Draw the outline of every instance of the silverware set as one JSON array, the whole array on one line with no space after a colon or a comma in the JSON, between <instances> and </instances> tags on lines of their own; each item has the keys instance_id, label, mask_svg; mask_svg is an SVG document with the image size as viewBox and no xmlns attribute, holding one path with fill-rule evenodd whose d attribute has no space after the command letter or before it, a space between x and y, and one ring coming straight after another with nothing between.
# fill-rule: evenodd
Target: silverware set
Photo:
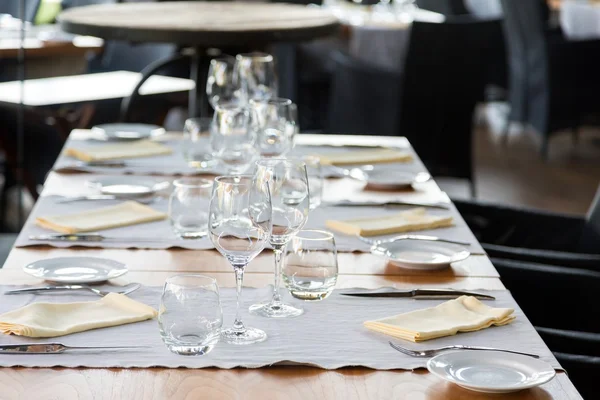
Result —
<instances>
[{"instance_id":1,"label":"silverware set","mask_svg":"<svg viewBox=\"0 0 600 400\"><path fill-rule=\"evenodd\" d=\"M373 245L377 245L385 243L390 243L401 240L412 240L435 241L461 245L470 247L471 243L467 242L452 240L445 239L433 236L424 235L406 234L397 236L386 239L373 239L358 235L357 236L358 239L368 244Z\"/></svg>"},{"instance_id":2,"label":"silverware set","mask_svg":"<svg viewBox=\"0 0 600 400\"><path fill-rule=\"evenodd\" d=\"M101 290L84 284L74 285L65 285L47 286L26 288L7 291L3 293L8 295L45 293L82 290L91 292L99 296L103 297L111 293L116 293L126 295L131 293L141 287L141 284L137 283L131 283L116 290Z\"/></svg>"}]
</instances>

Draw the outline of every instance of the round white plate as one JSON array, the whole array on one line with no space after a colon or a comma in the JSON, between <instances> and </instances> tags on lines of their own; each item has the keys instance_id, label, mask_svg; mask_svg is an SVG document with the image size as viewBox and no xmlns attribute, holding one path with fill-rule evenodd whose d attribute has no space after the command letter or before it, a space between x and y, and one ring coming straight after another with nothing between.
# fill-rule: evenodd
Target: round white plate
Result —
<instances>
[{"instance_id":1,"label":"round white plate","mask_svg":"<svg viewBox=\"0 0 600 400\"><path fill-rule=\"evenodd\" d=\"M35 277L44 279L50 281L75 284L80 283L92 283L101 282L118 277L128 272L126 265L116 261L107 259L88 257L61 257L41 260L31 263L23 268L25 272Z\"/></svg>"},{"instance_id":2,"label":"round white plate","mask_svg":"<svg viewBox=\"0 0 600 400\"><path fill-rule=\"evenodd\" d=\"M132 123L112 123L108 124L103 124L92 127L92 131L103 135L110 140L139 140L157 136L165 133L165 129L157 125Z\"/></svg>"},{"instance_id":3,"label":"round white plate","mask_svg":"<svg viewBox=\"0 0 600 400\"><path fill-rule=\"evenodd\" d=\"M403 189L411 188L413 184L425 182L432 177L427 173L415 173L398 170L392 170L374 166L369 169L360 169L356 168L351 170L350 175L355 178L366 181L369 188L382 190Z\"/></svg>"},{"instance_id":4,"label":"round white plate","mask_svg":"<svg viewBox=\"0 0 600 400\"><path fill-rule=\"evenodd\" d=\"M403 239L388 243L381 243L372 247L371 252L375 254L386 256L392 264L409 269L430 270L434 270L446 268L452 263L464 260L470 256L470 252L462 246L450 243L432 241Z\"/></svg>"},{"instance_id":5,"label":"round white plate","mask_svg":"<svg viewBox=\"0 0 600 400\"><path fill-rule=\"evenodd\" d=\"M447 381L452 382L466 389L487 393L508 393L538 386L551 380L555 375L555 370L547 363L535 358L516 354L494 351L464 351L444 353L430 359L426 365L430 372Z\"/></svg>"},{"instance_id":6,"label":"round white plate","mask_svg":"<svg viewBox=\"0 0 600 400\"><path fill-rule=\"evenodd\" d=\"M87 185L99 191L103 194L127 197L146 196L169 187L169 182L165 181L139 178L132 176L116 176L112 177L102 178L86 182Z\"/></svg>"}]
</instances>

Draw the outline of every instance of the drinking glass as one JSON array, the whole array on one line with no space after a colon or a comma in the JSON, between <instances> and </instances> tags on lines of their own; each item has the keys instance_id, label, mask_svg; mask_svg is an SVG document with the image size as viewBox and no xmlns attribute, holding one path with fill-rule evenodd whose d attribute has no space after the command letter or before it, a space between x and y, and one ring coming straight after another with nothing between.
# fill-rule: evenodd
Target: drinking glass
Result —
<instances>
[{"instance_id":1,"label":"drinking glass","mask_svg":"<svg viewBox=\"0 0 600 400\"><path fill-rule=\"evenodd\" d=\"M253 99L258 100L263 100L268 99L277 95L278 85L273 56L269 54L258 52L237 54L234 71L234 83L240 87L241 98L246 103Z\"/></svg>"},{"instance_id":2,"label":"drinking glass","mask_svg":"<svg viewBox=\"0 0 600 400\"><path fill-rule=\"evenodd\" d=\"M270 238L270 244L273 249L275 261L275 278L272 298L270 302L252 305L249 310L255 314L272 318L279 318L297 316L303 314L303 309L282 302L279 292L279 288L283 259L283 252L287 244L297 232L301 230L307 221L309 210L309 198L308 179L304 162L295 160L275 159L262 159L257 162L257 167L254 178L257 183L267 182L270 190L272 206L272 230Z\"/></svg>"},{"instance_id":3,"label":"drinking glass","mask_svg":"<svg viewBox=\"0 0 600 400\"><path fill-rule=\"evenodd\" d=\"M322 202L324 183L324 177L321 164L319 158L314 156L306 156L302 158L306 165L309 188L310 210L313 210L320 206Z\"/></svg>"},{"instance_id":4,"label":"drinking glass","mask_svg":"<svg viewBox=\"0 0 600 400\"><path fill-rule=\"evenodd\" d=\"M222 311L218 287L215 279L200 274L183 274L170 277L166 280L161 298L158 320L161 338L169 350L177 354L186 355L203 355L209 353L219 341L222 322Z\"/></svg>"},{"instance_id":5,"label":"drinking glass","mask_svg":"<svg viewBox=\"0 0 600 400\"><path fill-rule=\"evenodd\" d=\"M254 146L255 139L253 133L249 128L249 110L234 104L217 105L214 115L211 136L211 146L215 152L215 156L228 174L240 174L246 172L253 164L258 157L258 153Z\"/></svg>"},{"instance_id":6,"label":"drinking glass","mask_svg":"<svg viewBox=\"0 0 600 400\"><path fill-rule=\"evenodd\" d=\"M206 236L208 231L208 209L213 183L212 181L198 178L184 178L173 181L174 188L169 200L169 207L168 214L174 233L181 238L186 239L198 239Z\"/></svg>"},{"instance_id":7,"label":"drinking glass","mask_svg":"<svg viewBox=\"0 0 600 400\"><path fill-rule=\"evenodd\" d=\"M284 156L292 150L294 143L294 136L296 132L296 110L294 105L291 100L282 98L272 98L267 100L250 100L251 116L251 128L255 133L257 146L262 157L280 157Z\"/></svg>"},{"instance_id":8,"label":"drinking glass","mask_svg":"<svg viewBox=\"0 0 600 400\"><path fill-rule=\"evenodd\" d=\"M213 156L210 141L210 132L212 124L212 119L208 118L190 118L185 121L184 128L184 138L182 144L183 157L190 167L201 168L208 168L215 165L216 161Z\"/></svg>"},{"instance_id":9,"label":"drinking glass","mask_svg":"<svg viewBox=\"0 0 600 400\"><path fill-rule=\"evenodd\" d=\"M337 251L334 236L331 232L317 230L302 230L291 240L287 247L283 277L284 283L294 298L310 301L318 301L327 298L332 292L336 284L338 275L338 268Z\"/></svg>"},{"instance_id":10,"label":"drinking glass","mask_svg":"<svg viewBox=\"0 0 600 400\"><path fill-rule=\"evenodd\" d=\"M207 78L206 91L209 102L214 110L218 105L229 104L237 104L240 100L240 89L238 84L234 80L234 76L235 58L231 56L224 56L211 60Z\"/></svg>"},{"instance_id":11,"label":"drinking glass","mask_svg":"<svg viewBox=\"0 0 600 400\"><path fill-rule=\"evenodd\" d=\"M236 344L249 344L264 341L267 336L265 332L255 328L245 327L240 316L240 308L244 270L247 264L259 254L268 243L272 225L272 217L271 198L267 182L254 181L252 176L222 176L215 178L209 209L209 232L210 238L215 247L230 263L233 267L236 279L237 304L235 321L232 327L222 332L222 337L227 343Z\"/></svg>"}]
</instances>

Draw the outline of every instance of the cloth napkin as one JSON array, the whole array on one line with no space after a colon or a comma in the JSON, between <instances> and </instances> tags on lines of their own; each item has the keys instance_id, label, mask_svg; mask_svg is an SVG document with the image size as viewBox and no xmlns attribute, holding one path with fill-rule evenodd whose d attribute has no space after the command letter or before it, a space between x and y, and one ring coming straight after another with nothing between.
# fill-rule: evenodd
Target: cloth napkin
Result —
<instances>
[{"instance_id":1,"label":"cloth napkin","mask_svg":"<svg viewBox=\"0 0 600 400\"><path fill-rule=\"evenodd\" d=\"M168 154L172 153L172 149L164 145L147 140L140 140L131 142L111 144L92 147L85 149L66 148L66 155L73 157L86 162L99 161L105 161L119 159L147 157Z\"/></svg>"},{"instance_id":2,"label":"cloth napkin","mask_svg":"<svg viewBox=\"0 0 600 400\"><path fill-rule=\"evenodd\" d=\"M441 337L454 335L459 332L469 332L484 329L494 325L499 326L508 324L514 320L513 309L509 308L495 308L487 306L474 297L470 296L463 296L443 303L438 306L410 312L373 321L364 322L365 327L371 330L414 342L419 342Z\"/></svg>"},{"instance_id":3,"label":"cloth napkin","mask_svg":"<svg viewBox=\"0 0 600 400\"><path fill-rule=\"evenodd\" d=\"M18 309L0 315L0 333L31 337L55 337L98 328L116 326L155 318L158 314L155 309L121 294L111 293L97 301L68 303L59 304L55 303L34 303Z\"/></svg>"},{"instance_id":4,"label":"cloth napkin","mask_svg":"<svg viewBox=\"0 0 600 400\"><path fill-rule=\"evenodd\" d=\"M128 201L117 205L103 208L95 210L63 215L40 217L36 218L36 224L42 227L66 234L73 234L81 232L90 232L113 228L126 226L166 219L167 215L134 201Z\"/></svg>"},{"instance_id":5,"label":"cloth napkin","mask_svg":"<svg viewBox=\"0 0 600 400\"><path fill-rule=\"evenodd\" d=\"M352 150L336 153L331 153L315 154L320 160L322 164L341 165L364 164L386 163L399 162L409 162L413 160L413 156L409 152L396 150L387 148L382 149L364 150Z\"/></svg>"},{"instance_id":6,"label":"cloth napkin","mask_svg":"<svg viewBox=\"0 0 600 400\"><path fill-rule=\"evenodd\" d=\"M349 235L374 236L437 228L451 226L453 221L452 216L444 217L428 215L425 208L415 208L396 214L378 218L359 218L341 221L333 220L326 220L326 226L331 229L340 233Z\"/></svg>"}]
</instances>

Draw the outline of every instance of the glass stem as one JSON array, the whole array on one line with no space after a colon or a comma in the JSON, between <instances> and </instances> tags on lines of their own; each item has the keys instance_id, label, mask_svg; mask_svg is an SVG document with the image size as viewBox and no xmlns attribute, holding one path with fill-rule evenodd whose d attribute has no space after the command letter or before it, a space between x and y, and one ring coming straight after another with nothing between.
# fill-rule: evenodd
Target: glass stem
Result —
<instances>
[{"instance_id":1,"label":"glass stem","mask_svg":"<svg viewBox=\"0 0 600 400\"><path fill-rule=\"evenodd\" d=\"M234 269L236 282L236 313L233 328L236 331L241 332L246 331L240 315L240 309L242 294L242 289L244 270L245 265L234 265Z\"/></svg>"},{"instance_id":2,"label":"glass stem","mask_svg":"<svg viewBox=\"0 0 600 400\"><path fill-rule=\"evenodd\" d=\"M279 292L280 281L283 265L283 246L276 245L278 246L273 246L274 257L275 261L274 284L273 295L272 299L271 304L276 304L281 303L281 298Z\"/></svg>"}]
</instances>

